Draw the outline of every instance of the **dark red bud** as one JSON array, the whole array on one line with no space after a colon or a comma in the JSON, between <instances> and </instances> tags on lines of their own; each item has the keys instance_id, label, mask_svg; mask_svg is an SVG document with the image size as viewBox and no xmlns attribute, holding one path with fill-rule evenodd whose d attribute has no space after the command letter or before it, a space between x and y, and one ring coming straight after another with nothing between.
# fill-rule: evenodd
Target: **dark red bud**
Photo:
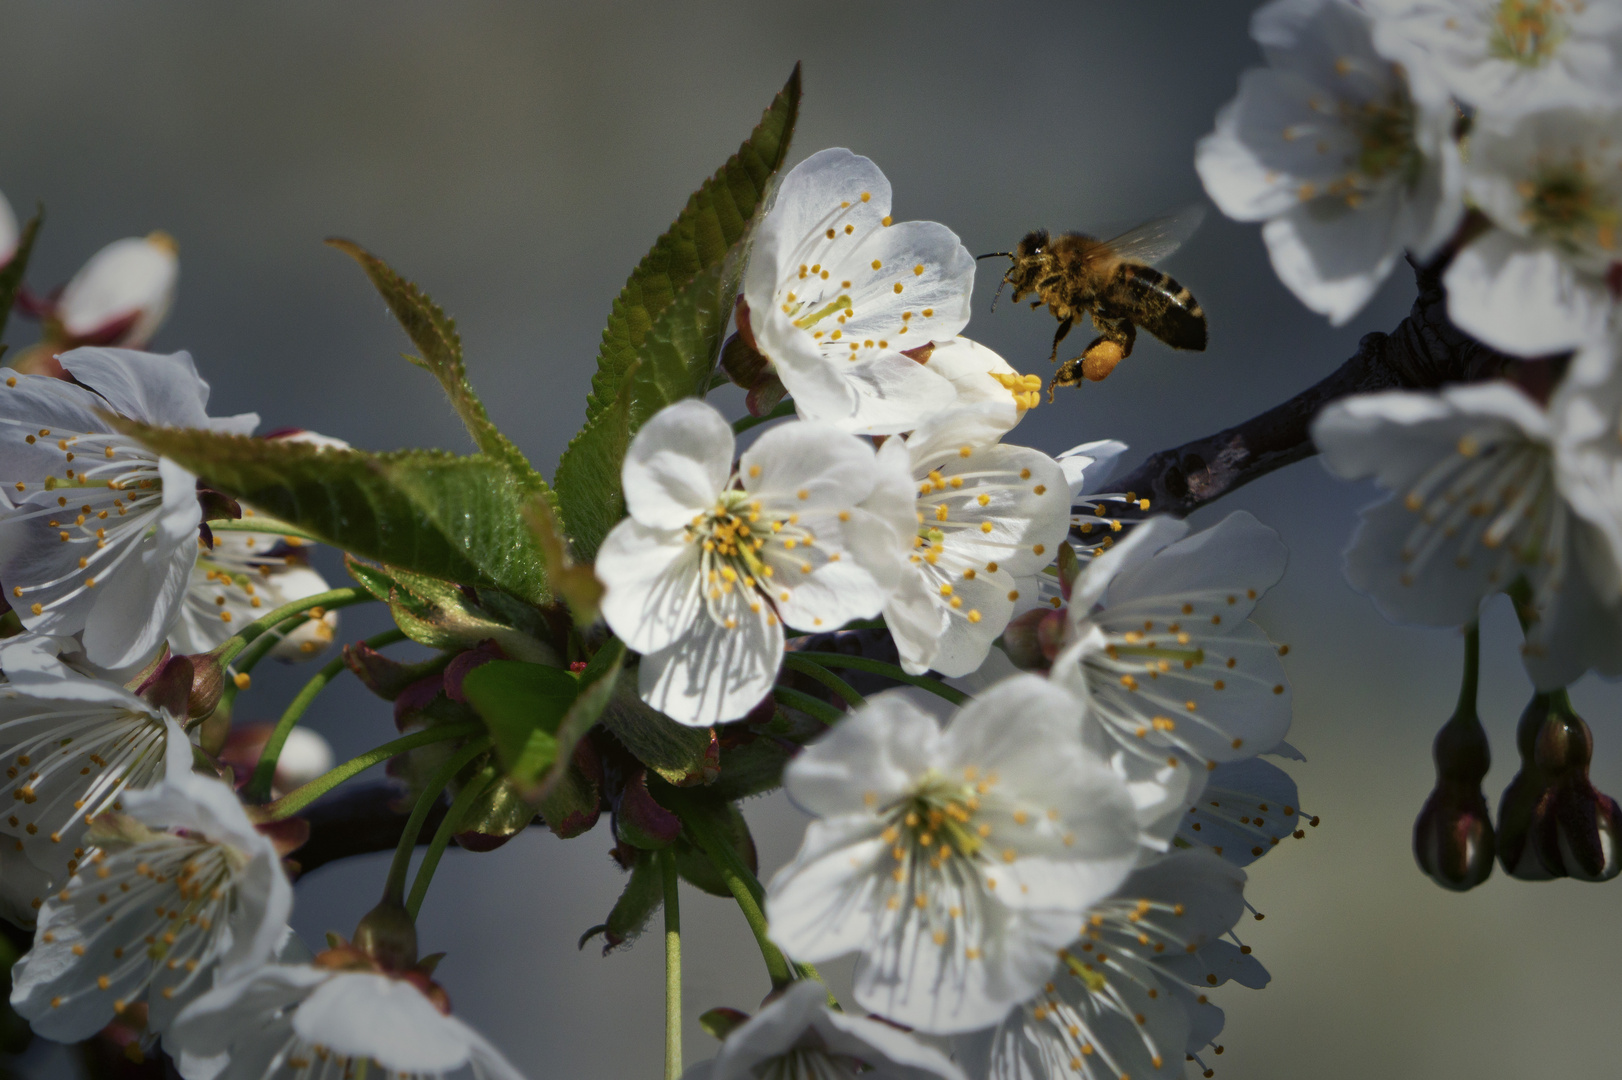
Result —
<instances>
[{"instance_id":1,"label":"dark red bud","mask_svg":"<svg viewBox=\"0 0 1622 1080\"><path fill-rule=\"evenodd\" d=\"M190 714L189 705L195 679L195 670L190 657L171 655L161 663L135 692L156 708L166 711L184 723Z\"/></svg>"},{"instance_id":2,"label":"dark red bud","mask_svg":"<svg viewBox=\"0 0 1622 1080\"><path fill-rule=\"evenodd\" d=\"M447 666L444 673L444 691L451 700L466 704L466 699L462 691L462 683L467 673L493 660L506 659L506 655L494 639L485 639L472 648L456 655Z\"/></svg>"},{"instance_id":3,"label":"dark red bud","mask_svg":"<svg viewBox=\"0 0 1622 1080\"><path fill-rule=\"evenodd\" d=\"M639 770L628 778L621 791L614 812L615 835L624 842L641 849L663 848L674 842L681 833L681 823L678 817L657 802L648 790L646 770Z\"/></svg>"},{"instance_id":4,"label":"dark red bud","mask_svg":"<svg viewBox=\"0 0 1622 1080\"><path fill-rule=\"evenodd\" d=\"M1040 628L1048 612L1037 609L1025 613L1012 620L1004 630L1002 637L1003 649L1015 666L1025 670L1046 671L1052 662L1043 648L1040 636Z\"/></svg>"}]
</instances>

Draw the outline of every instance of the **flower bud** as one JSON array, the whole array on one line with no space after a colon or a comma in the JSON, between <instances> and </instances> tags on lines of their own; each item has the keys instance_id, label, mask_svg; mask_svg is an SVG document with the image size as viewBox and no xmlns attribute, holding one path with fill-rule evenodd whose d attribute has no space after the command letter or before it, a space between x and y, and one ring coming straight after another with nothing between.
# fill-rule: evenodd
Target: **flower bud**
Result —
<instances>
[{"instance_id":1,"label":"flower bud","mask_svg":"<svg viewBox=\"0 0 1622 1080\"><path fill-rule=\"evenodd\" d=\"M1436 883L1453 891L1466 891L1486 881L1491 874L1495 852L1495 834L1481 784L1491 765L1490 746L1475 710L1475 640L1472 636L1466 671L1467 688L1454 715L1439 731L1432 746L1437 778L1436 785L1416 820L1413 835L1414 856L1421 869Z\"/></svg>"},{"instance_id":2,"label":"flower bud","mask_svg":"<svg viewBox=\"0 0 1622 1080\"><path fill-rule=\"evenodd\" d=\"M213 713L223 694L226 676L224 668L212 653L198 653L187 657L192 666L193 678L187 705L188 716L192 718L207 718Z\"/></svg>"},{"instance_id":3,"label":"flower bud","mask_svg":"<svg viewBox=\"0 0 1622 1080\"><path fill-rule=\"evenodd\" d=\"M162 709L183 720L189 715L189 704L193 689L195 677L193 664L189 657L171 655L159 663L135 692L157 708Z\"/></svg>"},{"instance_id":4,"label":"flower bud","mask_svg":"<svg viewBox=\"0 0 1622 1080\"><path fill-rule=\"evenodd\" d=\"M655 800L648 787L646 770L638 770L627 779L615 803L613 821L616 838L641 849L654 849L666 847L677 839L681 832L681 823L678 817Z\"/></svg>"},{"instance_id":5,"label":"flower bud","mask_svg":"<svg viewBox=\"0 0 1622 1080\"><path fill-rule=\"evenodd\" d=\"M1046 671L1063 646L1067 626L1065 610L1042 607L1028 611L1009 622L1002 636L1002 647L1014 665L1025 670Z\"/></svg>"},{"instance_id":6,"label":"flower bud","mask_svg":"<svg viewBox=\"0 0 1622 1080\"><path fill-rule=\"evenodd\" d=\"M155 232L146 237L118 240L96 253L67 284L54 308L60 346L96 345L140 348L152 339L173 304L178 273L177 244L164 232Z\"/></svg>"},{"instance_id":7,"label":"flower bud","mask_svg":"<svg viewBox=\"0 0 1622 1080\"><path fill-rule=\"evenodd\" d=\"M367 955L382 968L389 971L403 971L416 965L418 947L416 927L409 913L399 902L386 898L364 916L358 924L351 944Z\"/></svg>"},{"instance_id":8,"label":"flower bud","mask_svg":"<svg viewBox=\"0 0 1622 1080\"><path fill-rule=\"evenodd\" d=\"M1567 876L1586 881L1606 881L1622 873L1622 859L1617 846L1617 834L1622 825L1622 812L1615 800L1594 788L1588 776L1593 744L1588 726L1573 710L1564 690L1535 696L1524 712L1516 734L1523 767L1505 791L1500 808L1500 858L1509 872L1528 881Z\"/></svg>"}]
</instances>

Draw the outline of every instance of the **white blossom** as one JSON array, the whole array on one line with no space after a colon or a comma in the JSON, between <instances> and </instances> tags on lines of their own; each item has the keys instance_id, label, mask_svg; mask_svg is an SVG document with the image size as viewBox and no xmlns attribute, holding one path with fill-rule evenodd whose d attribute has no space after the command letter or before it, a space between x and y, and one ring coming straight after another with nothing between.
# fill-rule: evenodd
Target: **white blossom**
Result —
<instances>
[{"instance_id":1,"label":"white blossom","mask_svg":"<svg viewBox=\"0 0 1622 1080\"><path fill-rule=\"evenodd\" d=\"M16 252L20 238L19 226L14 212L8 200L0 192L0 267L7 266Z\"/></svg>"},{"instance_id":2,"label":"white blossom","mask_svg":"<svg viewBox=\"0 0 1622 1080\"><path fill-rule=\"evenodd\" d=\"M176 242L167 233L155 232L143 238L128 238L113 242L94 254L66 285L53 311L68 345L100 345L141 349L152 339L173 305L179 270Z\"/></svg>"},{"instance_id":3,"label":"white blossom","mask_svg":"<svg viewBox=\"0 0 1622 1080\"><path fill-rule=\"evenodd\" d=\"M244 625L285 604L327 591L331 587L323 576L307 564L301 539L266 533L219 531L212 535L212 547L199 552L178 617L167 639L173 651L198 654L215 648ZM327 611L318 618L305 619L288 631L269 631L282 634L271 654L287 661L313 658L335 639L339 612Z\"/></svg>"},{"instance_id":4,"label":"white blossom","mask_svg":"<svg viewBox=\"0 0 1622 1080\"><path fill-rule=\"evenodd\" d=\"M252 413L216 420L205 415L208 389L185 352L167 356L112 349L86 348L63 354L59 360L76 382L29 374L9 374L0 388L0 580L25 627L40 634L82 633L87 654L97 664L113 669L142 661L165 639L182 603L199 547L200 508L193 475L129 438L111 431L98 412L109 411L147 423L246 434L258 421Z\"/></svg>"},{"instance_id":5,"label":"white blossom","mask_svg":"<svg viewBox=\"0 0 1622 1080\"><path fill-rule=\"evenodd\" d=\"M394 1080L435 1080L468 1071L477 1080L522 1080L520 1073L478 1032L445 1011L412 979L372 970L323 967L319 956L314 964L270 964L218 986L189 1005L174 1022L165 1039L194 1070L184 1080L329 1080L360 1075L367 1062L374 1062Z\"/></svg>"},{"instance_id":6,"label":"white blossom","mask_svg":"<svg viewBox=\"0 0 1622 1080\"><path fill-rule=\"evenodd\" d=\"M743 715L769 692L781 661L785 624L803 630L836 629L853 619L877 615L901 571L901 545L892 526L860 505L877 489L891 492L910 481L897 454L877 458L867 442L822 423L792 422L763 433L733 469L734 435L722 416L705 403L688 399L664 409L640 429L626 455L622 476L629 516L612 530L597 553L596 571L606 587L602 608L606 621L630 648L641 652L640 689L644 701L684 724L706 726ZM904 503L888 511L893 519L911 509Z\"/></svg>"},{"instance_id":7,"label":"white blossom","mask_svg":"<svg viewBox=\"0 0 1622 1080\"><path fill-rule=\"evenodd\" d=\"M1346 479L1370 477L1391 495L1365 509L1345 559L1346 579L1394 622L1457 627L1475 621L1482 598L1524 584L1519 613L1530 625L1522 650L1528 673L1542 690L1565 686L1591 667L1608 674L1622 673L1622 628L1615 608L1622 592L1613 510L1586 497L1572 498L1573 480L1559 462L1553 444L1557 436L1549 415L1512 384L1493 383L1449 387L1435 394L1395 391L1344 399L1325 409L1311 431L1329 470ZM1603 448L1614 459L1622 445Z\"/></svg>"},{"instance_id":8,"label":"white blossom","mask_svg":"<svg viewBox=\"0 0 1622 1080\"><path fill-rule=\"evenodd\" d=\"M889 182L872 161L843 149L827 149L811 156L789 172L758 231L743 283L750 328L756 349L770 360L803 418L834 424L848 431L887 435L912 429L921 417L954 401L953 384L902 352L955 337L968 321L975 263L954 232L935 222L892 222Z\"/></svg>"},{"instance_id":9,"label":"white blossom","mask_svg":"<svg viewBox=\"0 0 1622 1080\"><path fill-rule=\"evenodd\" d=\"M933 668L948 676L964 676L977 669L1011 618L1020 599L1019 579L1033 575L1051 561L1069 526L1070 502L1066 478L1058 463L1037 450L998 443L1011 405L989 403L940 412L924 420L904 444L914 487L906 496L915 500L916 525L905 534L908 560L899 587L886 603L884 613L906 670L918 674Z\"/></svg>"},{"instance_id":10,"label":"white blossom","mask_svg":"<svg viewBox=\"0 0 1622 1080\"><path fill-rule=\"evenodd\" d=\"M183 1005L219 980L228 980L268 962L283 935L293 896L273 843L254 828L228 784L192 773L191 745L179 724L169 719L163 783L123 796L124 811L97 816L86 839L97 847L60 892L46 901L39 916L34 945L13 970L12 1006L39 1034L62 1042L86 1039L144 996L149 1006L147 1027L160 1033Z\"/></svg>"},{"instance_id":11,"label":"white blossom","mask_svg":"<svg viewBox=\"0 0 1622 1080\"><path fill-rule=\"evenodd\" d=\"M1011 1011L997 1026L957 1038L955 1045L966 1072L976 1080L1034 1080L1074 1076L1087 1080L1116 1080L1120 1078L1181 1080L1186 1053L1193 1053L1215 1033L1206 1028L1194 1042L1196 998L1179 987L1182 978L1167 961L1196 954L1226 933L1243 913L1245 873L1204 852L1181 852L1164 856L1136 871L1115 895L1091 908L1082 922L1078 939L1061 953L1062 967L1040 994Z\"/></svg>"},{"instance_id":12,"label":"white blossom","mask_svg":"<svg viewBox=\"0 0 1622 1080\"><path fill-rule=\"evenodd\" d=\"M766 894L770 933L789 956L814 963L856 951L855 997L863 1006L895 1021L927 1032L950 1033L981 1028L1039 990L1054 972L1056 951L1074 937L1081 914L1123 882L1137 856L1137 830L1129 793L1106 764L1081 746L1080 703L1038 676L1019 675L993 687L963 708L945 727L895 692L877 696L802 752L785 770L785 790L798 807L815 816L796 858L773 877Z\"/></svg>"},{"instance_id":13,"label":"white blossom","mask_svg":"<svg viewBox=\"0 0 1622 1080\"><path fill-rule=\"evenodd\" d=\"M70 641L25 635L0 643L0 666L7 678L0 686L0 757L6 772L0 780L0 800L7 809L0 816L0 832L53 882L76 870L88 851L82 839L90 819L106 811L122 809L124 792L149 786L164 776L167 720L184 721L184 703L155 703L106 678L65 663L59 653Z\"/></svg>"},{"instance_id":14,"label":"white blossom","mask_svg":"<svg viewBox=\"0 0 1622 1080\"><path fill-rule=\"evenodd\" d=\"M753 1017L729 1034L716 1058L688 1067L682 1080L757 1080L763 1076L778 1080L837 1080L860 1077L866 1080L962 1080L962 1073L942 1052L884 1023L829 1009L826 986L809 980L795 983Z\"/></svg>"},{"instance_id":15,"label":"white blossom","mask_svg":"<svg viewBox=\"0 0 1622 1080\"><path fill-rule=\"evenodd\" d=\"M1275 533L1242 510L1191 536L1186 521L1157 516L1137 525L1125 539L1087 564L1072 587L1065 649L1055 658L1051 677L1088 702L1089 739L1101 753L1123 752L1155 767L1178 768L1179 759L1205 766L1251 757L1272 748L1284 735L1291 719L1290 695L1277 648L1249 617L1259 597L1283 576L1288 552Z\"/></svg>"},{"instance_id":16,"label":"white blossom","mask_svg":"<svg viewBox=\"0 0 1622 1080\"><path fill-rule=\"evenodd\" d=\"M1342 325L1364 306L1407 248L1423 259L1451 234L1462 213L1456 148L1450 134L1455 114L1444 89L1422 71L1405 71L1375 50L1370 15L1346 0L1275 0L1254 13L1251 29L1270 65L1243 73L1238 97L1218 113L1215 131L1199 142L1195 165L1208 194L1229 218L1266 222L1262 235L1279 278L1308 307Z\"/></svg>"},{"instance_id":17,"label":"white blossom","mask_svg":"<svg viewBox=\"0 0 1622 1080\"><path fill-rule=\"evenodd\" d=\"M1389 57L1439 78L1455 96L1490 119L1560 106L1594 108L1617 104L1622 95L1622 11L1611 3L1588 0L1367 0L1376 20L1375 40Z\"/></svg>"},{"instance_id":18,"label":"white blossom","mask_svg":"<svg viewBox=\"0 0 1622 1080\"><path fill-rule=\"evenodd\" d=\"M1611 275L1617 272L1619 231L1622 227L1622 108L1602 113L1568 108L1527 115L1506 126L1479 124L1471 138L1467 185L1472 201L1498 226L1462 248L1444 274L1449 316L1464 330L1503 351L1533 356L1576 348L1602 335L1616 308Z\"/></svg>"}]
</instances>

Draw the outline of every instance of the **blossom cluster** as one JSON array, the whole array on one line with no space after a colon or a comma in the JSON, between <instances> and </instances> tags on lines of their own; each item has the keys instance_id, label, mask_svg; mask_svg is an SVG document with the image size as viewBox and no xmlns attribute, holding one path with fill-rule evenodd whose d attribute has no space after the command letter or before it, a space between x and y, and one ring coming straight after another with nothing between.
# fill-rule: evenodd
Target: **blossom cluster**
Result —
<instances>
[{"instance_id":1,"label":"blossom cluster","mask_svg":"<svg viewBox=\"0 0 1622 1080\"><path fill-rule=\"evenodd\" d=\"M255 512L202 487L195 475L117 430L120 422L251 435L257 416L209 417L208 388L188 355L140 352L169 312L178 273L174 241L158 233L109 245L48 301L23 294L23 309L42 320L43 340L14 359L0 386L0 571L10 623L0 641L0 741L7 812L0 820L0 914L34 930L34 944L12 971L11 1006L40 1036L80 1042L115 1024L133 1033L137 1047L161 1043L185 1080L311 1076L312 1063L341 1076L371 1060L401 1076L438 1077L469 1067L476 1076L512 1079L519 1075L482 1037L450 1014L443 994L421 970L396 970L350 947L311 955L290 931L292 887L278 830L253 819L224 771L200 748L195 694L224 677L246 687L249 674L218 665L210 653L255 619L329 591L294 535L224 528ZM316 607L269 630L269 654L291 662L315 657L334 639L337 614ZM331 758L319 737L295 731L305 762L284 754L277 780L288 787L323 771ZM0 265L16 255L19 232L11 208L0 198ZM339 441L293 431L271 436L343 448Z\"/></svg>"},{"instance_id":2,"label":"blossom cluster","mask_svg":"<svg viewBox=\"0 0 1622 1080\"><path fill-rule=\"evenodd\" d=\"M1523 651L1528 672L1541 690L1562 688L1587 671L1622 674L1622 444L1616 437L1622 382L1617 237L1622 209L1622 17L1614 5L1464 0L1276 0L1257 11L1251 27L1269 66L1249 71L1196 154L1197 167L1211 197L1233 218L1264 221L1263 235L1280 278L1309 306L1341 324L1364 306L1401 254L1444 261L1448 314L1460 328L1505 354L1524 359L1503 381L1424 392L1394 391L1337 401L1317 418L1312 436L1330 470L1346 478L1371 477L1392 495L1369 510L1347 556L1347 578L1396 621L1455 627L1473 622L1482 598L1509 590L1527 628Z\"/></svg>"},{"instance_id":3,"label":"blossom cluster","mask_svg":"<svg viewBox=\"0 0 1622 1080\"><path fill-rule=\"evenodd\" d=\"M1231 979L1261 987L1268 975L1231 934L1243 911L1244 866L1307 826L1289 777L1260 755L1297 756L1284 741L1291 705L1279 648L1249 617L1260 596L1283 576L1286 554L1275 533L1242 512L1201 533L1105 483L1124 444L1096 440L1055 457L1004 441L1036 401L1039 382L963 335L975 265L954 235L938 224L893 222L888 181L869 160L840 149L818 152L789 173L760 228L746 273L739 329L792 398L799 417L768 429L739 454L733 429L711 405L683 400L652 417L631 441L621 477L628 516L608 534L596 561L607 625L636 652L642 700L680 723L704 727L750 715L771 696L798 635L824 634L863 619L882 619L906 674L952 678L974 695L944 721L905 689L870 697L789 762L783 781L790 799L813 818L800 851L766 886L770 938L796 963L856 954L855 1001L889 1023L938 1038L929 1044L828 1009L824 991L796 986L730 1035L716 1060L693 1067L689 1076L844 1075L853 1067L884 1076L1176 1076L1214 1040L1223 1019L1205 991Z\"/></svg>"},{"instance_id":4,"label":"blossom cluster","mask_svg":"<svg viewBox=\"0 0 1622 1080\"><path fill-rule=\"evenodd\" d=\"M669 745L706 728L712 745L790 710L828 726L791 740L780 783L812 820L798 854L763 887L761 939L796 966L856 954L855 1001L871 1018L829 1009L826 987L787 976L758 1016L742 1019L696 1076L1174 1077L1215 1043L1224 1016L1205 994L1228 980L1259 988L1269 977L1236 935L1248 865L1313 824L1275 758L1294 758L1284 653L1250 617L1287 562L1277 534L1243 512L1199 532L1107 482L1124 444L1096 439L1055 456L1007 440L1038 399L1040 381L964 335L976 263L946 226L892 220L890 184L869 159L831 148L793 168L758 223L736 307L737 344L761 365L752 391L791 397L795 413L750 436L701 398L682 398L647 416L624 449L618 474L625 512L594 552L601 611L548 643L469 616L470 634L417 637L453 655L412 668L355 645L343 661L395 706L402 727L437 706L455 718L424 734L459 746L399 765L417 787L416 827L447 789L458 791L422 875L502 767L520 829L541 814L560 836L574 828L545 801L574 776L524 784L474 670L497 659L572 702L589 673L610 634L626 647L624 695ZM173 298L173 243L150 239L112 248L39 313L46 338L0 385L0 583L11 611L0 644L0 742L12 812L0 821L0 896L9 919L35 925L35 945L14 970L13 1006L42 1036L71 1042L116 1024L166 1051L185 1080L280 1080L382 1069L406 1077L516 1077L498 1050L452 1015L416 939L401 883L416 835L406 824L384 899L353 936L312 955L290 931L289 816L264 804L258 769L239 795L229 756L203 737L220 696L250 684L243 648L300 660L335 637L327 583L305 560L298 527L238 502L151 445L160 428L252 447L257 415L214 417L191 356L141 351ZM582 822L610 809L625 865L684 837L677 792L618 742L576 731ZM863 697L805 646L849 628L884 629L895 661L867 659L895 688ZM359 458L339 441L294 432L309 469ZM788 685L809 664L839 707ZM416 616L387 594L403 634ZM465 581L447 604L484 596ZM0 242L19 235L8 210Z\"/></svg>"}]
</instances>

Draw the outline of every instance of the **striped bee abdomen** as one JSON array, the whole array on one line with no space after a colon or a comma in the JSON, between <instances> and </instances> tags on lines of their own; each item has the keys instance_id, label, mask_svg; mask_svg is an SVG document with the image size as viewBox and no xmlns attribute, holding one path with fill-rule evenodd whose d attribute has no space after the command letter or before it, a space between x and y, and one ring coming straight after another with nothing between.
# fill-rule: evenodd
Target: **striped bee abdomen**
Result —
<instances>
[{"instance_id":1,"label":"striped bee abdomen","mask_svg":"<svg viewBox=\"0 0 1622 1080\"><path fill-rule=\"evenodd\" d=\"M1207 344L1207 321L1203 310L1188 289L1166 274L1147 265L1126 263L1118 267L1110 298L1112 304L1128 313L1132 321L1165 343L1177 349L1203 351Z\"/></svg>"}]
</instances>

